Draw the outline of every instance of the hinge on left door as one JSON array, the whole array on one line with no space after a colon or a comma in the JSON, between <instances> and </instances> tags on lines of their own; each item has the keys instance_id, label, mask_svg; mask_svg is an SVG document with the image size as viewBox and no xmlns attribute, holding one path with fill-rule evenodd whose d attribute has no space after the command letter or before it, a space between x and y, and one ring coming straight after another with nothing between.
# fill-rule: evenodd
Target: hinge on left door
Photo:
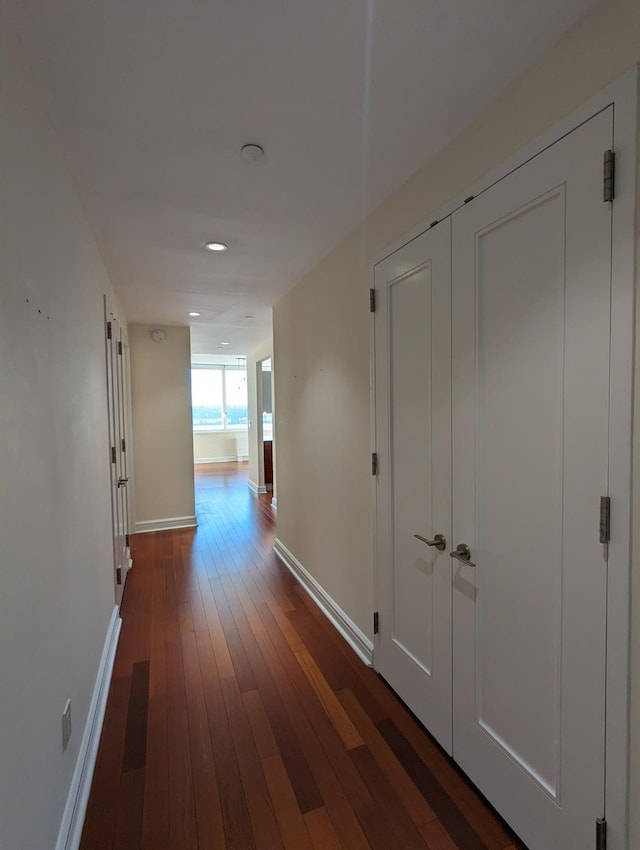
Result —
<instances>
[{"instance_id":1,"label":"hinge on left door","mask_svg":"<svg viewBox=\"0 0 640 850\"><path fill-rule=\"evenodd\" d=\"M131 535L127 534L125 536L125 545L128 547L130 544L130 536Z\"/></svg>"},{"instance_id":2,"label":"hinge on left door","mask_svg":"<svg viewBox=\"0 0 640 850\"><path fill-rule=\"evenodd\" d=\"M122 571L120 567L119 566L116 570L116 580L118 585L122 585Z\"/></svg>"},{"instance_id":3,"label":"hinge on left door","mask_svg":"<svg viewBox=\"0 0 640 850\"><path fill-rule=\"evenodd\" d=\"M378 634L379 630L379 614L376 610L373 615L373 620L374 634Z\"/></svg>"},{"instance_id":4,"label":"hinge on left door","mask_svg":"<svg viewBox=\"0 0 640 850\"><path fill-rule=\"evenodd\" d=\"M111 450L111 460L112 464L116 464L116 447L112 445Z\"/></svg>"},{"instance_id":5,"label":"hinge on left door","mask_svg":"<svg viewBox=\"0 0 640 850\"><path fill-rule=\"evenodd\" d=\"M369 295L369 304L370 312L373 313L376 311L376 293L374 288L371 287Z\"/></svg>"},{"instance_id":6,"label":"hinge on left door","mask_svg":"<svg viewBox=\"0 0 640 850\"><path fill-rule=\"evenodd\" d=\"M596 850L606 850L607 844L607 826L606 819L602 818L596 820Z\"/></svg>"},{"instance_id":7,"label":"hinge on left door","mask_svg":"<svg viewBox=\"0 0 640 850\"><path fill-rule=\"evenodd\" d=\"M600 543L605 544L610 541L610 516L611 512L610 507L610 496L602 496L600 499L600 511L599 534L599 539Z\"/></svg>"},{"instance_id":8,"label":"hinge on left door","mask_svg":"<svg viewBox=\"0 0 640 850\"><path fill-rule=\"evenodd\" d=\"M371 456L371 475L376 477L378 470L378 458L377 453L373 452Z\"/></svg>"},{"instance_id":9,"label":"hinge on left door","mask_svg":"<svg viewBox=\"0 0 640 850\"><path fill-rule=\"evenodd\" d=\"M604 152L603 177L603 202L613 202L615 195L615 153L612 149Z\"/></svg>"}]
</instances>

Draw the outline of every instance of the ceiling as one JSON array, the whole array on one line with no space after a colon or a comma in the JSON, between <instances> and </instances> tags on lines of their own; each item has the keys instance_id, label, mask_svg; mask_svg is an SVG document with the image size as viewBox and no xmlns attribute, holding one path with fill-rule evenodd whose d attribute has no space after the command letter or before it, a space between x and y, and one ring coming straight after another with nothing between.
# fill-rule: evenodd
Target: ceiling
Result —
<instances>
[{"instance_id":1,"label":"ceiling","mask_svg":"<svg viewBox=\"0 0 640 850\"><path fill-rule=\"evenodd\" d=\"M392 191L449 141L489 102L595 3L589 0L250 0L15 0L15 14L34 74L42 89L102 256L129 322L192 325L194 352L216 352L221 341L229 342L224 354L244 354L269 334L272 305ZM246 142L260 143L267 152L261 162L247 162L239 152ZM210 239L228 243L226 254L206 254L201 245ZM201 311L202 317L189 320L188 311Z\"/></svg>"}]
</instances>

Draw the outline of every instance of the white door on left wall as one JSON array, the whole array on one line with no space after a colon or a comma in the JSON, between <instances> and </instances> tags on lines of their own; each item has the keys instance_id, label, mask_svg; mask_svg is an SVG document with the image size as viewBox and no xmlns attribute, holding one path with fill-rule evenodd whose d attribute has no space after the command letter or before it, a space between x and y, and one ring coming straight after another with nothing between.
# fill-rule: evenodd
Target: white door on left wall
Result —
<instances>
[{"instance_id":1,"label":"white door on left wall","mask_svg":"<svg viewBox=\"0 0 640 850\"><path fill-rule=\"evenodd\" d=\"M114 588L116 604L120 605L129 563L128 534L128 502L126 494L127 476L126 448L124 431L126 418L124 411L125 397L123 383L123 353L122 331L105 299L105 313L106 373L109 435L108 460L110 465L113 550Z\"/></svg>"}]
</instances>

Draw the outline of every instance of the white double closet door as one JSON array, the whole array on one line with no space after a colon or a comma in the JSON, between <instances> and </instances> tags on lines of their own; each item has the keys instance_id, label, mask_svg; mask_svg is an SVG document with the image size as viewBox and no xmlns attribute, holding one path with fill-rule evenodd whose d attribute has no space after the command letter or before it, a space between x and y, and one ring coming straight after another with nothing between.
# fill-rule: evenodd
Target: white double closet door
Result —
<instances>
[{"instance_id":1,"label":"white double closet door","mask_svg":"<svg viewBox=\"0 0 640 850\"><path fill-rule=\"evenodd\" d=\"M375 317L376 443L379 459L376 506L379 630L375 659L379 671L532 850L583 850L594 845L596 819L604 816L605 690L607 551L599 539L599 498L608 493L611 209L602 199L602 157L612 145L612 110L608 108L375 266L377 309ZM468 547L468 561L450 556L461 545Z\"/></svg>"}]
</instances>

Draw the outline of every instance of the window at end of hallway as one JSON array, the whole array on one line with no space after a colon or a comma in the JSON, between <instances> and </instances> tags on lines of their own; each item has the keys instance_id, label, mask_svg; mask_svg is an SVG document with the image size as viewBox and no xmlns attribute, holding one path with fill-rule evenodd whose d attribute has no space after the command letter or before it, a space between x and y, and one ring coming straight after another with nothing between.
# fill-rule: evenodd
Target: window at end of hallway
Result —
<instances>
[{"instance_id":1,"label":"window at end of hallway","mask_svg":"<svg viewBox=\"0 0 640 850\"><path fill-rule=\"evenodd\" d=\"M247 378L246 369L241 367L225 366L218 365L191 368L192 399L192 419L194 432L225 431L242 431L248 428Z\"/></svg>"}]
</instances>

